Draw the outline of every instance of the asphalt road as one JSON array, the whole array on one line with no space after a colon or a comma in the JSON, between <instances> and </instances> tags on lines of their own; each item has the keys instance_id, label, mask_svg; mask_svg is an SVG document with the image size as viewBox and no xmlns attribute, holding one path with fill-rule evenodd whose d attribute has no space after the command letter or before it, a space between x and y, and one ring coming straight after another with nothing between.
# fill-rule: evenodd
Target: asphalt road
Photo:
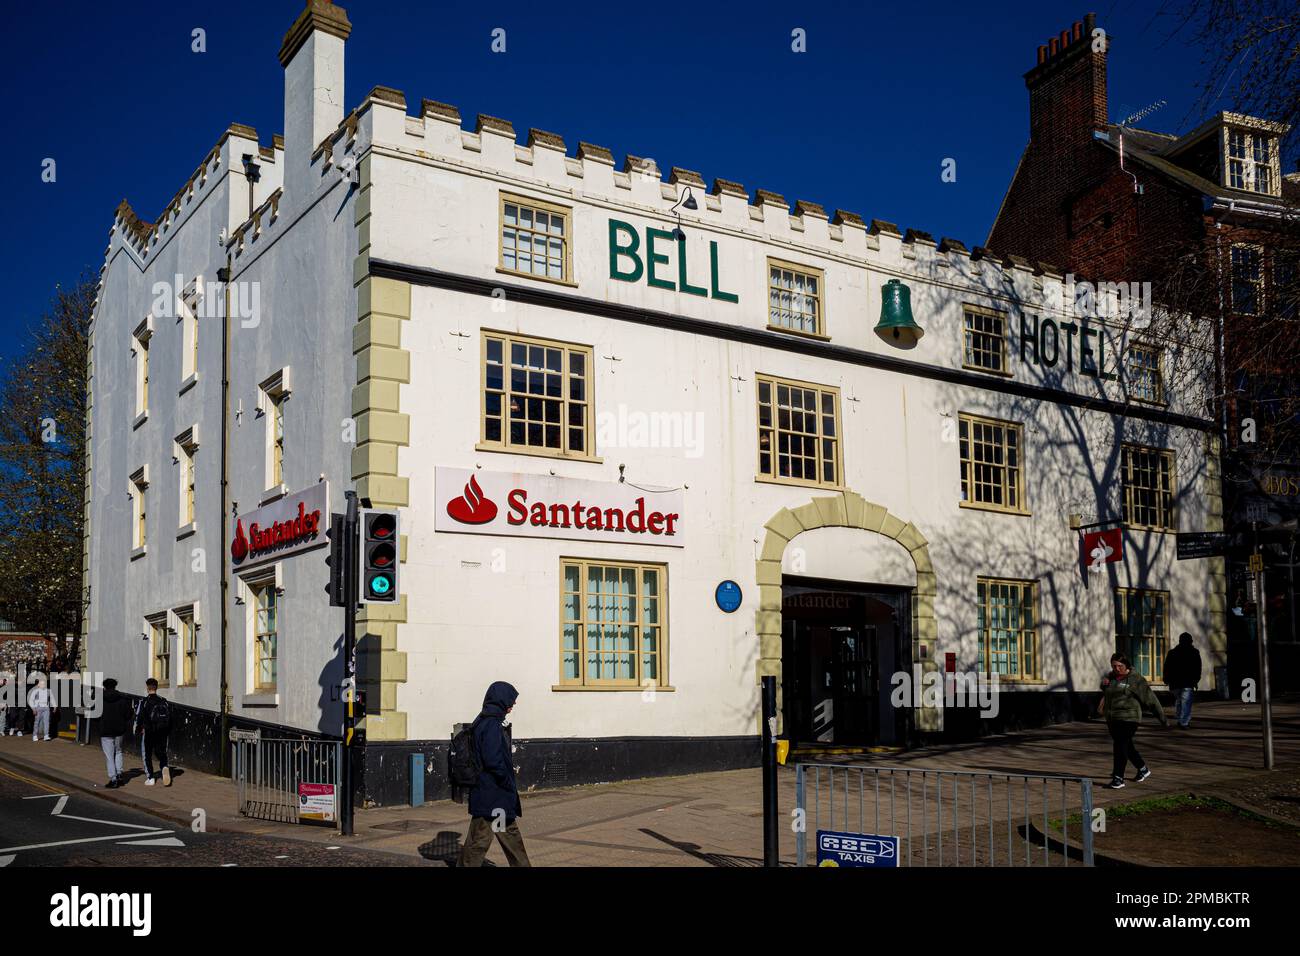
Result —
<instances>
[{"instance_id":1,"label":"asphalt road","mask_svg":"<svg viewBox=\"0 0 1300 956\"><path fill-rule=\"evenodd\" d=\"M271 867L370 867L435 865L419 860L381 852L332 849L327 845L238 834L202 833L80 791L63 791L0 765L0 867L38 866L211 867L242 866Z\"/></svg>"}]
</instances>

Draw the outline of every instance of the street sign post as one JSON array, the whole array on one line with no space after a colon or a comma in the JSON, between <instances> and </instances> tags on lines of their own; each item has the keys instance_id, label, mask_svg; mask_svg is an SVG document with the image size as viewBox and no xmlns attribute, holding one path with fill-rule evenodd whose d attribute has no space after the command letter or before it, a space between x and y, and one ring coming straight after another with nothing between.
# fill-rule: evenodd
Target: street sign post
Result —
<instances>
[{"instance_id":1,"label":"street sign post","mask_svg":"<svg viewBox=\"0 0 1300 956\"><path fill-rule=\"evenodd\" d=\"M1255 524L1255 550L1250 557L1249 567L1254 576L1255 585L1259 688L1258 697L1261 708L1265 769L1274 769L1274 758L1268 644L1266 578L1264 573L1263 556L1259 549L1258 532L1260 528Z\"/></svg>"},{"instance_id":2,"label":"street sign post","mask_svg":"<svg viewBox=\"0 0 1300 956\"><path fill-rule=\"evenodd\" d=\"M1176 538L1177 560L1185 560L1221 556L1226 554L1230 536L1225 532L1191 532L1189 533L1178 533Z\"/></svg>"}]
</instances>

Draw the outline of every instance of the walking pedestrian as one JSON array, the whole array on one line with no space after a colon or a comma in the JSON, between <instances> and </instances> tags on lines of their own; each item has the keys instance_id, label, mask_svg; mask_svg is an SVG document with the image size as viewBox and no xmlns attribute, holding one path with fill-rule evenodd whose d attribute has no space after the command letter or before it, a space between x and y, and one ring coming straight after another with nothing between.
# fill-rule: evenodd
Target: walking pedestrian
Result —
<instances>
[{"instance_id":1,"label":"walking pedestrian","mask_svg":"<svg viewBox=\"0 0 1300 956\"><path fill-rule=\"evenodd\" d=\"M511 867L530 867L517 819L523 815L512 758L511 728L504 721L517 702L518 692L510 683L499 681L491 684L485 695L482 710L471 728L473 749L480 767L477 784L470 789L468 803L471 822L458 864L464 867L482 866L494 833Z\"/></svg>"},{"instance_id":2,"label":"walking pedestrian","mask_svg":"<svg viewBox=\"0 0 1300 956\"><path fill-rule=\"evenodd\" d=\"M1132 668L1127 656L1117 653L1111 656L1112 669L1101 681L1103 696L1100 706L1113 741L1113 766L1112 779L1106 786L1110 789L1120 789L1125 787L1124 771L1127 763L1131 762L1137 771L1134 782L1140 782L1151 776L1151 772L1135 747L1134 740L1143 711L1148 711L1166 727L1168 723L1162 707L1144 677Z\"/></svg>"},{"instance_id":3,"label":"walking pedestrian","mask_svg":"<svg viewBox=\"0 0 1300 956\"><path fill-rule=\"evenodd\" d=\"M34 717L32 741L43 740L50 741L51 691L47 688L44 677L39 677L28 696L28 705L31 709Z\"/></svg>"},{"instance_id":4,"label":"walking pedestrian","mask_svg":"<svg viewBox=\"0 0 1300 956\"><path fill-rule=\"evenodd\" d=\"M153 786L156 780L153 770L153 758L158 758L161 777L165 786L170 787L172 782L167 753L167 746L171 725L170 703L157 694L158 681L152 677L146 680L147 695L143 701L137 717L136 731L143 734L146 777L146 785Z\"/></svg>"},{"instance_id":5,"label":"walking pedestrian","mask_svg":"<svg viewBox=\"0 0 1300 956\"><path fill-rule=\"evenodd\" d=\"M130 701L116 690L117 681L111 677L103 681L104 694L99 726L101 744L105 757L109 780L107 787L111 789L123 786L125 782L123 771L123 739L132 721L133 716Z\"/></svg>"},{"instance_id":6,"label":"walking pedestrian","mask_svg":"<svg viewBox=\"0 0 1300 956\"><path fill-rule=\"evenodd\" d=\"M15 695L16 686L10 675L0 675L0 736L4 736L9 733L10 715L11 708L9 702L11 695Z\"/></svg>"},{"instance_id":7,"label":"walking pedestrian","mask_svg":"<svg viewBox=\"0 0 1300 956\"><path fill-rule=\"evenodd\" d=\"M1179 638L1179 643L1167 654L1164 664L1165 683L1175 695L1175 716L1181 729L1189 729L1194 694L1202 676L1202 660L1190 633L1184 631Z\"/></svg>"}]
</instances>

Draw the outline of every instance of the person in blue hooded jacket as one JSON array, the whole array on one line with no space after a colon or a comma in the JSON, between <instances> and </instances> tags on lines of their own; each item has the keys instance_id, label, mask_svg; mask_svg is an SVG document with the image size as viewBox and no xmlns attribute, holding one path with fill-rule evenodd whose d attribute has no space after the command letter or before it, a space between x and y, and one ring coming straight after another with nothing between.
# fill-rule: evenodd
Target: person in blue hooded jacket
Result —
<instances>
[{"instance_id":1,"label":"person in blue hooded jacket","mask_svg":"<svg viewBox=\"0 0 1300 956\"><path fill-rule=\"evenodd\" d=\"M478 784L470 789L468 801L471 824L457 866L475 867L482 866L494 833L511 866L530 866L517 820L522 814L512 757L511 734L503 722L517 701L518 693L510 683L499 681L491 684L484 698L482 711L473 724L473 742L481 767Z\"/></svg>"}]
</instances>

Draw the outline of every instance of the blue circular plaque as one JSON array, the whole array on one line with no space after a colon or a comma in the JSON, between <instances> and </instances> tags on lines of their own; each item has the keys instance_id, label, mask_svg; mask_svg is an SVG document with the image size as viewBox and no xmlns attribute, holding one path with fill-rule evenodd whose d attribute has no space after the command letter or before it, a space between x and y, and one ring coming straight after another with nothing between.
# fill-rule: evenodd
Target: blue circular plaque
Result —
<instances>
[{"instance_id":1,"label":"blue circular plaque","mask_svg":"<svg viewBox=\"0 0 1300 956\"><path fill-rule=\"evenodd\" d=\"M737 583L731 580L724 580L717 587L715 593L715 599L719 608L726 613L733 613L740 605L743 597L741 589Z\"/></svg>"}]
</instances>

